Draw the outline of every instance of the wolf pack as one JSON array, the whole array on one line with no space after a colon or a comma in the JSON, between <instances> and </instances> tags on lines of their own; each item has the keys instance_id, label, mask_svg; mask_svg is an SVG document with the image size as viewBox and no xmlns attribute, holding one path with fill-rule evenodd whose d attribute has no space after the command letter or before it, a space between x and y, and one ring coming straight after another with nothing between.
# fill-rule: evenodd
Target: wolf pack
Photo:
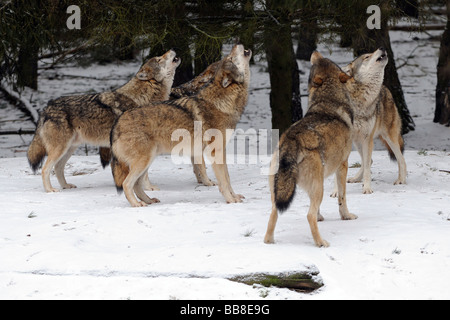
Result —
<instances>
[{"instance_id":1,"label":"wolf pack","mask_svg":"<svg viewBox=\"0 0 450 320\"><path fill-rule=\"evenodd\" d=\"M117 190L123 193L132 207L144 207L161 201L148 195L148 191L159 190L150 181L148 171L157 155L170 153L179 141L173 140L173 132L182 129L192 142L199 133L194 130L195 123L201 123L202 142L200 146L191 145L184 155L191 158L195 177L200 184L212 187L217 185L227 203L241 203L245 198L232 189L226 158L227 139L219 142L212 137L206 138L211 130L224 134L226 130L235 129L248 102L252 51L237 43L223 59L214 63L192 81L172 88L175 72L181 61L173 49L161 56L152 58L144 64L128 83L117 89L102 93L60 97L50 101L41 112L35 134L28 150L28 161L34 173L42 167L42 179L45 192L59 192L52 185L50 178L53 170L62 189L77 188L65 180L64 167L75 150L83 143L100 147L100 160L103 167L110 165ZM264 243L274 243L274 233L279 213L286 211L292 203L298 186L309 196L310 205L307 217L315 244L320 247L328 247L329 243L320 236L317 222L322 220L320 207L324 194L324 178L335 175L335 186L331 196L337 198L341 220L352 220L358 217L348 211L346 197L346 183L362 182L364 194L372 193L371 180L372 153L375 138L379 138L385 145L392 159L398 162L398 177L393 184L405 184L407 175L400 117L390 91L383 84L385 68L388 62L386 50L381 48L372 53L362 55L346 66L342 68L316 51L312 54L308 85L308 110L302 119L294 124L282 134L272 158L268 182L270 188L272 207ZM347 178L349 157L353 145L361 156L361 167L355 177ZM205 155L211 164L217 183L208 178L205 162Z\"/></svg>"}]
</instances>

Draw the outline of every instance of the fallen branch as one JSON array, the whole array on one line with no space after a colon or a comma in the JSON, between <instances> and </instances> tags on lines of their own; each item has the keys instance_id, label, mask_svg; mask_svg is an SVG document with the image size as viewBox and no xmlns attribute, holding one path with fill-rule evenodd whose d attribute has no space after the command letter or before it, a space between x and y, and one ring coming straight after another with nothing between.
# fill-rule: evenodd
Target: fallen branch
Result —
<instances>
[{"instance_id":1,"label":"fallen branch","mask_svg":"<svg viewBox=\"0 0 450 320\"><path fill-rule=\"evenodd\" d=\"M37 110L32 106L30 102L24 99L19 93L15 91L7 85L7 83L1 80L0 85L0 90L4 92L9 98L17 102L27 114L31 117L34 124L37 125L39 117Z\"/></svg>"},{"instance_id":2,"label":"fallen branch","mask_svg":"<svg viewBox=\"0 0 450 320\"><path fill-rule=\"evenodd\" d=\"M5 135L31 135L35 133L35 130L24 130L20 129L18 130L14 130L0 131L0 136Z\"/></svg>"},{"instance_id":3,"label":"fallen branch","mask_svg":"<svg viewBox=\"0 0 450 320\"><path fill-rule=\"evenodd\" d=\"M389 30L392 31L398 31L415 32L428 31L432 31L437 30L444 31L446 27L447 26L443 24L441 25L435 25L415 26L414 25L408 26L391 26Z\"/></svg>"},{"instance_id":4,"label":"fallen branch","mask_svg":"<svg viewBox=\"0 0 450 320\"><path fill-rule=\"evenodd\" d=\"M84 50L89 47L89 42L87 42L75 48L60 52L55 53L51 53L40 56L39 59L40 60L48 58L52 58L58 56L60 56L55 60L54 60L50 66L42 68L43 69L51 69L60 62L65 59L66 56L70 54L74 54Z\"/></svg>"}]
</instances>

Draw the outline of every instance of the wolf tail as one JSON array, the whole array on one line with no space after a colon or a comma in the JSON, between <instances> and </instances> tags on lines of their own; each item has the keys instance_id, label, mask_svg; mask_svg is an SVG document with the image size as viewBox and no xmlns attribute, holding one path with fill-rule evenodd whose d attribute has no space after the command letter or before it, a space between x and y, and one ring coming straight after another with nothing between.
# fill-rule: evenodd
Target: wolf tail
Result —
<instances>
[{"instance_id":1,"label":"wolf tail","mask_svg":"<svg viewBox=\"0 0 450 320\"><path fill-rule=\"evenodd\" d=\"M286 139L279 149L279 166L278 171L275 175L274 180L274 188L275 202L277 209L281 212L286 211L290 206L294 198L299 171L298 164L298 146L296 141L291 139Z\"/></svg>"},{"instance_id":2,"label":"wolf tail","mask_svg":"<svg viewBox=\"0 0 450 320\"><path fill-rule=\"evenodd\" d=\"M129 172L129 168L125 163L121 162L113 155L112 157L111 164L112 173L114 178L114 181L116 185L117 192L120 194L123 192L123 183L127 176Z\"/></svg>"},{"instance_id":3,"label":"wolf tail","mask_svg":"<svg viewBox=\"0 0 450 320\"><path fill-rule=\"evenodd\" d=\"M99 150L99 152L101 163L104 170L110 163L111 161L111 150L110 148L100 147Z\"/></svg>"},{"instance_id":4,"label":"wolf tail","mask_svg":"<svg viewBox=\"0 0 450 320\"><path fill-rule=\"evenodd\" d=\"M34 136L32 141L28 149L27 154L28 162L34 173L40 168L45 157L47 153L45 147L45 146L40 135L41 125L41 123L39 122Z\"/></svg>"}]
</instances>

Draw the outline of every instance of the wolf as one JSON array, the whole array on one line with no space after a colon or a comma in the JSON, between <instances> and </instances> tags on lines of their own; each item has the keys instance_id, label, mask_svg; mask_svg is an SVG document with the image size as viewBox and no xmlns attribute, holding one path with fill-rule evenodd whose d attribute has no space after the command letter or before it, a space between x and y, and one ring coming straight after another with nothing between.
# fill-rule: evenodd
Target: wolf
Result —
<instances>
[{"instance_id":1,"label":"wolf","mask_svg":"<svg viewBox=\"0 0 450 320\"><path fill-rule=\"evenodd\" d=\"M175 100L183 97L187 97L195 95L205 86L209 84L213 79L218 67L222 63L222 59L210 65L200 74L192 80L171 89L169 100ZM208 177L204 159L199 163L192 163L194 171L194 174L199 184L207 186L214 186L217 184ZM100 148L100 157L103 168L105 168L111 162L111 153L110 148ZM144 182L144 189L147 191L154 191L161 190L155 185L151 184L147 177Z\"/></svg>"},{"instance_id":2,"label":"wolf","mask_svg":"<svg viewBox=\"0 0 450 320\"><path fill-rule=\"evenodd\" d=\"M349 75L353 77L360 84L362 88L367 88L357 98L358 107L355 113L355 129L353 139L354 144L362 159L362 165L355 177L348 179L349 184L363 181L363 194L369 194L373 193L371 186L371 174L372 154L374 139L378 137L386 147L392 160L396 160L398 164L398 177L394 184L406 184L407 171L406 164L403 154L404 150L404 141L402 135L402 122L390 90L386 86L382 85L384 74L384 67L387 63L387 58L385 49L381 48L371 54L365 54L360 56L342 69ZM333 194L333 197L336 193L336 187Z\"/></svg>"},{"instance_id":3,"label":"wolf","mask_svg":"<svg viewBox=\"0 0 450 320\"><path fill-rule=\"evenodd\" d=\"M338 200L340 217L344 220L352 220L358 217L348 211L346 199L346 179L348 168L348 158L352 148L352 133L354 124L355 110L352 94L356 82L333 62L316 51L311 56L311 68L309 78L309 108L303 119L295 123L281 136L278 147L272 158L269 182L271 192L272 208L264 243L274 243L274 232L278 216L278 211L283 212L288 209L294 198L297 184L306 191L310 199L310 207L307 217L315 244L320 247L328 247L329 243L321 237L318 228L319 207L322 201L324 189L324 179L328 176L336 173L338 185Z\"/></svg>"},{"instance_id":4,"label":"wolf","mask_svg":"<svg viewBox=\"0 0 450 320\"><path fill-rule=\"evenodd\" d=\"M200 90L196 95L165 102L155 103L151 106L126 111L117 120L111 132L111 142L113 158L112 163L112 170L117 189L124 192L127 199L133 207L140 207L160 201L156 199L152 199L143 191L143 183L149 167L156 156L163 153L170 153L177 143L172 138L172 134L178 130L185 130L193 142L195 138L195 122L202 123L203 136L209 130L219 131L225 138L227 129L234 129L243 112L248 100L248 90L250 79L250 70L249 63L252 54L251 50L245 50L242 45L235 45L228 56L220 63L211 82ZM235 194L231 186L226 160L226 140L222 139L221 145L217 147L207 156L211 157L213 170L218 181L220 191L228 203L242 202L243 195ZM210 141L202 141L202 151L215 141L213 136ZM196 157L193 145L189 145L191 157ZM135 193L140 200L136 200Z\"/></svg>"},{"instance_id":5,"label":"wolf","mask_svg":"<svg viewBox=\"0 0 450 320\"><path fill-rule=\"evenodd\" d=\"M79 145L85 143L105 148L103 152L107 152L110 145L110 133L116 119L126 110L147 105L154 101L168 100L175 72L181 61L174 50L170 50L162 56L152 58L141 67L135 76L127 83L114 91L95 94L62 97L55 100L51 100L40 114L36 131L27 153L29 164L35 173L40 166L47 154L47 159L42 170L43 185L46 192L55 192L60 191L51 185L50 174L53 166L60 185L64 189L76 188L75 185L67 183L64 174L64 166Z\"/></svg>"}]
</instances>

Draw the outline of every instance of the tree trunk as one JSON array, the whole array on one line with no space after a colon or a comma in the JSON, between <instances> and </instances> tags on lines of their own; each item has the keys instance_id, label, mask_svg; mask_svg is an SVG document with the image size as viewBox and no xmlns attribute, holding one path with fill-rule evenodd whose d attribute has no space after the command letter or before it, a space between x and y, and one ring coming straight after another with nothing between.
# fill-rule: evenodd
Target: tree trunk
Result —
<instances>
[{"instance_id":1,"label":"tree trunk","mask_svg":"<svg viewBox=\"0 0 450 320\"><path fill-rule=\"evenodd\" d=\"M292 114L292 123L296 122L303 118L303 112L301 103L300 84L300 73L297 62L294 56L294 51L292 47L292 70L291 74L292 82L292 102L291 106Z\"/></svg>"},{"instance_id":2,"label":"tree trunk","mask_svg":"<svg viewBox=\"0 0 450 320\"><path fill-rule=\"evenodd\" d=\"M450 0L447 0L447 16L448 20L446 29L442 37L440 51L439 60L437 68L437 78L438 78L436 90L436 105L434 122L450 126Z\"/></svg>"},{"instance_id":3,"label":"tree trunk","mask_svg":"<svg viewBox=\"0 0 450 320\"><path fill-rule=\"evenodd\" d=\"M191 43L191 35L185 31L190 29L184 18L187 3L178 1L167 7L161 2L162 9L157 13L162 17L168 20L172 20L172 31L165 36L163 42L158 44L150 51L150 56L148 57L162 55L170 49L174 49L179 57L181 58L181 64L176 70L173 85L174 88L193 79L194 77L193 61L190 47ZM184 33L182 37L180 35L183 31Z\"/></svg>"},{"instance_id":4,"label":"tree trunk","mask_svg":"<svg viewBox=\"0 0 450 320\"><path fill-rule=\"evenodd\" d=\"M291 25L289 21L283 21L280 17L280 21L269 20L265 26L264 38L266 55L267 59L271 85L270 100L270 104L272 112L272 129L279 129L281 134L292 125L292 123L299 120L303 115L301 104L299 85L300 84L298 67L293 47ZM268 6L273 1L268 1Z\"/></svg>"},{"instance_id":5,"label":"tree trunk","mask_svg":"<svg viewBox=\"0 0 450 320\"><path fill-rule=\"evenodd\" d=\"M164 39L164 43L154 46L150 51L148 58L162 55L170 49L172 48L177 52L177 56L181 58L181 64L176 70L174 78L173 87L177 87L193 79L194 77L194 72L192 62L192 56L190 51L189 42L189 38L179 38L169 35Z\"/></svg>"},{"instance_id":6,"label":"tree trunk","mask_svg":"<svg viewBox=\"0 0 450 320\"><path fill-rule=\"evenodd\" d=\"M38 59L39 47L37 43L32 39L25 39L20 46L18 57L17 70L17 85L22 88L27 87L37 90L38 88Z\"/></svg>"},{"instance_id":7,"label":"tree trunk","mask_svg":"<svg viewBox=\"0 0 450 320\"><path fill-rule=\"evenodd\" d=\"M365 25L363 31L363 36L355 37L353 41L353 48L356 56L358 56L364 53L373 52L378 48L383 47L388 51L389 62L385 69L384 85L391 91L396 105L402 120L402 135L414 130L415 126L407 105L399 78L391 45L388 23L388 18L381 19L381 30L374 29L370 31ZM389 6L388 1L382 1L382 6ZM381 16L389 16L386 13Z\"/></svg>"},{"instance_id":8,"label":"tree trunk","mask_svg":"<svg viewBox=\"0 0 450 320\"><path fill-rule=\"evenodd\" d=\"M239 42L247 49L249 49L255 52L255 44L256 42L255 35L258 31L258 25L255 19L246 19L246 16L252 14L254 9L254 0L241 0L242 8L241 12L242 16L239 33ZM253 53L250 63L254 64L255 55Z\"/></svg>"},{"instance_id":9,"label":"tree trunk","mask_svg":"<svg viewBox=\"0 0 450 320\"><path fill-rule=\"evenodd\" d=\"M317 11L312 8L306 7L301 11L298 39L298 45L296 53L296 58L302 60L309 61L313 52L317 49L318 32L317 19Z\"/></svg>"}]
</instances>

